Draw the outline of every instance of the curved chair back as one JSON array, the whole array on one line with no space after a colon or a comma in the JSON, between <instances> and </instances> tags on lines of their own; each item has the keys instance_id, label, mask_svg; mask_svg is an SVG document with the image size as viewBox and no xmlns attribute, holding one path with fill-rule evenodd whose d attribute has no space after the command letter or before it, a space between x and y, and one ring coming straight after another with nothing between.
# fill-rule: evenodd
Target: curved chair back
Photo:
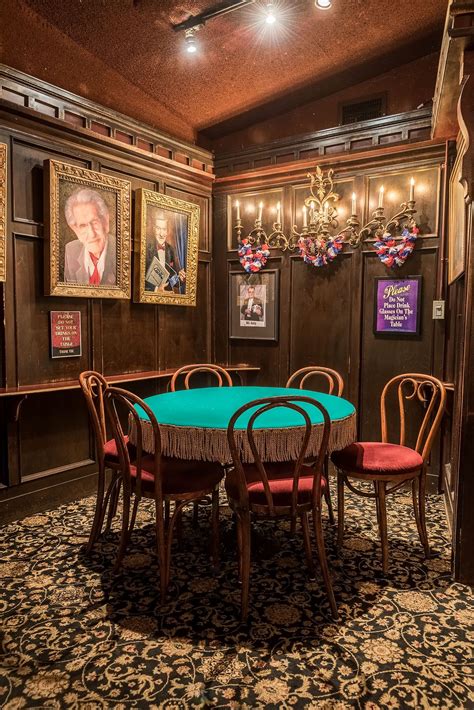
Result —
<instances>
[{"instance_id":1,"label":"curved chair back","mask_svg":"<svg viewBox=\"0 0 474 710\"><path fill-rule=\"evenodd\" d=\"M233 385L232 380L228 372L220 366L208 363L196 364L186 365L180 368L173 374L170 385L170 391L175 393L178 378L185 375L184 384L185 389L191 389L190 380L193 375L204 372L213 375L217 380L217 386L221 387L225 385L232 387Z\"/></svg>"},{"instance_id":2,"label":"curved chair back","mask_svg":"<svg viewBox=\"0 0 474 710\"><path fill-rule=\"evenodd\" d=\"M400 421L400 432L399 441L400 445L405 445L407 430L407 414L406 410L408 402L419 402L425 410L420 426L416 435L416 442L415 449L422 457L426 464L430 451L444 412L446 401L446 391L442 382L433 376L417 373L404 373L394 377L384 387L381 397L381 414L382 442L388 442L387 397L396 390Z\"/></svg>"},{"instance_id":3,"label":"curved chair back","mask_svg":"<svg viewBox=\"0 0 474 710\"><path fill-rule=\"evenodd\" d=\"M310 366L299 369L291 375L286 384L287 388L298 386L301 389L305 389L304 385L307 379L317 376L324 379L328 387L328 394L336 393L336 396L341 397L344 389L344 382L342 376L335 370L330 368L319 366ZM299 385L297 384L299 380Z\"/></svg>"},{"instance_id":4,"label":"curved chair back","mask_svg":"<svg viewBox=\"0 0 474 710\"><path fill-rule=\"evenodd\" d=\"M95 371L84 371L79 376L79 382L86 400L89 416L93 426L97 451L97 455L101 458L105 456L104 449L107 440L106 427L106 420L104 406L104 394L108 387L108 384L103 375Z\"/></svg>"},{"instance_id":5,"label":"curved chair back","mask_svg":"<svg viewBox=\"0 0 474 710\"><path fill-rule=\"evenodd\" d=\"M159 503L162 499L161 462L161 437L158 423L154 414L147 404L140 398L134 394L121 388L109 386L104 394L105 409L107 414L116 444L124 483L124 493L131 490L131 473L130 444L127 445L127 439L123 429L122 422L127 422L129 428L133 429L135 434L133 465L136 469L136 479L134 493L139 500L142 496L142 462L145 457L154 457L153 465L155 498ZM154 447L154 454L148 454L144 448L144 436L143 417L144 413L150 422L153 441L148 449ZM141 408L142 412L137 411L136 406Z\"/></svg>"},{"instance_id":6,"label":"curved chair back","mask_svg":"<svg viewBox=\"0 0 474 710\"><path fill-rule=\"evenodd\" d=\"M323 429L318 453L311 464L311 470L314 475L312 494L313 504L320 499L322 469L328 446L331 424L329 415L325 408L315 399L305 396L278 396L255 400L240 407L230 419L227 431L227 437L235 469L239 495L239 505L243 508L248 508L249 503L245 467L240 456L241 444L236 433L235 427L240 417L252 410L246 429L246 435L254 460L254 465L262 482L269 514L275 515L275 507L272 493L269 484L269 477L267 471L268 465L262 461L255 439L255 430L257 421L264 413L276 408L283 408L294 411L301 415L302 423L304 427L301 448L296 460L286 464L289 470L293 464L293 476L291 507L291 514L295 517L298 503L298 486L313 427L309 414L301 405L305 403L313 406L320 411L323 417Z\"/></svg>"}]
</instances>

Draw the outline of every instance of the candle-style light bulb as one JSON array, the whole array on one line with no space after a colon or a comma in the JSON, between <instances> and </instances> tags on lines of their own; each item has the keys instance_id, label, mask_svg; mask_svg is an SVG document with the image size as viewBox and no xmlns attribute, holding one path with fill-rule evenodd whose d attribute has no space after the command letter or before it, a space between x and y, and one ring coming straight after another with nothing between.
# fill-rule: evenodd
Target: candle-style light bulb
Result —
<instances>
[{"instance_id":1,"label":"candle-style light bulb","mask_svg":"<svg viewBox=\"0 0 474 710\"><path fill-rule=\"evenodd\" d=\"M281 222L281 204L279 201L277 204L277 223L280 224Z\"/></svg>"},{"instance_id":2,"label":"candle-style light bulb","mask_svg":"<svg viewBox=\"0 0 474 710\"><path fill-rule=\"evenodd\" d=\"M311 201L310 206L310 215L309 213L310 219L310 223L313 223L314 221L314 217L315 205L314 201Z\"/></svg>"},{"instance_id":3,"label":"candle-style light bulb","mask_svg":"<svg viewBox=\"0 0 474 710\"><path fill-rule=\"evenodd\" d=\"M303 227L307 227L307 209L305 205L304 205L302 209L303 215Z\"/></svg>"},{"instance_id":4,"label":"candle-style light bulb","mask_svg":"<svg viewBox=\"0 0 474 710\"><path fill-rule=\"evenodd\" d=\"M409 201L414 201L414 191L415 181L413 177L410 180L410 192Z\"/></svg>"},{"instance_id":5,"label":"candle-style light bulb","mask_svg":"<svg viewBox=\"0 0 474 710\"><path fill-rule=\"evenodd\" d=\"M241 216L240 215L240 204L238 200L237 199L235 203L236 211L236 216L237 220L240 220Z\"/></svg>"},{"instance_id":6,"label":"candle-style light bulb","mask_svg":"<svg viewBox=\"0 0 474 710\"><path fill-rule=\"evenodd\" d=\"M352 194L352 216L355 216L357 213L356 194L354 191Z\"/></svg>"},{"instance_id":7,"label":"candle-style light bulb","mask_svg":"<svg viewBox=\"0 0 474 710\"><path fill-rule=\"evenodd\" d=\"M383 206L384 188L383 184L380 188L379 193L379 197L378 208L382 208Z\"/></svg>"},{"instance_id":8,"label":"candle-style light bulb","mask_svg":"<svg viewBox=\"0 0 474 710\"><path fill-rule=\"evenodd\" d=\"M258 220L261 221L262 221L263 203L264 202L260 202L259 205Z\"/></svg>"}]
</instances>

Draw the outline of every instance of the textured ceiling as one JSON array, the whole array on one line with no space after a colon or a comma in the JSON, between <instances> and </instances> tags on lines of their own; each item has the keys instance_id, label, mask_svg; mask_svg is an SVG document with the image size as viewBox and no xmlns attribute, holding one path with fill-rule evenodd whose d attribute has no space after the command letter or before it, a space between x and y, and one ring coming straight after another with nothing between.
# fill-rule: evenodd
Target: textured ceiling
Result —
<instances>
[{"instance_id":1,"label":"textured ceiling","mask_svg":"<svg viewBox=\"0 0 474 710\"><path fill-rule=\"evenodd\" d=\"M201 131L210 136L236 129L235 117L244 115L248 124L257 116L256 110L266 112L283 109L283 99L287 108L318 95L318 87L324 87L324 94L331 93L331 76L335 82L335 89L361 79L357 72L364 67L362 79L438 49L446 10L446 0L397 0L393 2L378 0L334 0L333 10L322 12L315 9L313 0L274 0L282 15L282 26L267 32L259 20L264 1L210 21L197 34L202 50L194 56L183 52L183 33L176 34L170 26L217 3L212 0L182 0L178 2L149 0L23 0L32 10L87 52L124 77L147 97L161 105L195 133ZM53 62L55 48L51 48Z\"/></svg>"}]
</instances>

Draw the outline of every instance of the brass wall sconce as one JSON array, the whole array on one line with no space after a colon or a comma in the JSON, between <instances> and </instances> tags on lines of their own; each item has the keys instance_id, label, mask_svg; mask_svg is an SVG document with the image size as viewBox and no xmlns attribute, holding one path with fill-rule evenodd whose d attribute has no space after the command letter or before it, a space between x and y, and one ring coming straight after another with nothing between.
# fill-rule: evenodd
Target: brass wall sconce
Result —
<instances>
[{"instance_id":1,"label":"brass wall sconce","mask_svg":"<svg viewBox=\"0 0 474 710\"><path fill-rule=\"evenodd\" d=\"M339 229L337 204L341 197L335 192L333 178L334 170L330 169L325 173L318 165L313 173L307 173L310 180L310 195L305 198L303 208L303 222L301 230L294 224L290 236L286 236L282 230L280 201L276 205L277 218L273 223L271 232L268 236L262 226L263 203L260 202L254 228L244 238L239 201L235 202L236 218L235 227L239 243L243 238L252 246L266 246L284 251L294 251L301 240L314 242L316 249L323 250L328 243L345 242L356 247L369 238L381 239L387 232L399 230L403 227L412 228L416 226L413 216L416 212L414 195L415 183L412 177L410 181L409 199L401 204L398 212L388 219L385 216L383 204L385 188L381 186L379 190L378 206L374 211L370 220L362 228L357 213L357 195L352 192L351 213L343 229Z\"/></svg>"}]
</instances>

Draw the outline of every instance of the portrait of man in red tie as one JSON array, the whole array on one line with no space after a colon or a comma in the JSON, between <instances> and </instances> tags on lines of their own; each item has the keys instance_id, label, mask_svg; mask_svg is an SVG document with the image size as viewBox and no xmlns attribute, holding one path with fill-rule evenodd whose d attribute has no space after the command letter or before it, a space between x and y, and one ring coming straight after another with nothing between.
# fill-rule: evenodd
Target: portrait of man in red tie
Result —
<instances>
[{"instance_id":1,"label":"portrait of man in red tie","mask_svg":"<svg viewBox=\"0 0 474 710\"><path fill-rule=\"evenodd\" d=\"M66 201L64 210L67 225L77 238L66 243L64 257L64 282L94 286L105 285L116 285L117 280L116 271L116 264L117 260L115 235L110 231L110 218L109 209L102 195L96 190L84 187L80 187L70 194Z\"/></svg>"},{"instance_id":2,"label":"portrait of man in red tie","mask_svg":"<svg viewBox=\"0 0 474 710\"><path fill-rule=\"evenodd\" d=\"M166 210L150 211L148 237L147 242L146 265L145 290L155 292L172 292L177 293L184 292L186 279L186 272L179 260L173 242L177 241L173 230L174 214Z\"/></svg>"}]
</instances>

